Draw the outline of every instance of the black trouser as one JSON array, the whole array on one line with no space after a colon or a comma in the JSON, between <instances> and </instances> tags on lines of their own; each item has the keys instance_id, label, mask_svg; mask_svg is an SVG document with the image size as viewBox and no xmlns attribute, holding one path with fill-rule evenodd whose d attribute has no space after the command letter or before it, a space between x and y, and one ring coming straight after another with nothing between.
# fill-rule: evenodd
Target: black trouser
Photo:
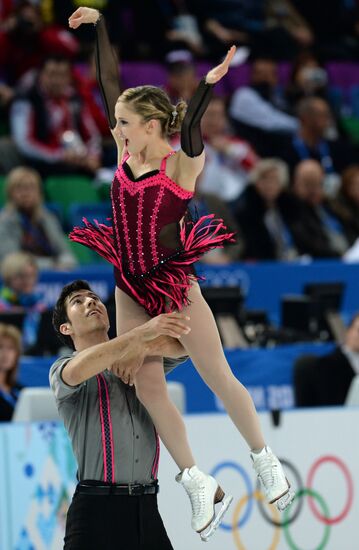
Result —
<instances>
[{"instance_id":1,"label":"black trouser","mask_svg":"<svg viewBox=\"0 0 359 550\"><path fill-rule=\"evenodd\" d=\"M76 492L74 496L67 515L66 529L64 550L174 550L168 537L157 507L157 495L126 496L120 495L90 495Z\"/></svg>"}]
</instances>

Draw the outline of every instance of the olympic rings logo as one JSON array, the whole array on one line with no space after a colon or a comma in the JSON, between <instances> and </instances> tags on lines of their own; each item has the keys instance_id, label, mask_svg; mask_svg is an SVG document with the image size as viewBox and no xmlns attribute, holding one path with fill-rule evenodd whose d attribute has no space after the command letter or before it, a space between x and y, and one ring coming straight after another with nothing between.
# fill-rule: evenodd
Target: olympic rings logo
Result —
<instances>
[{"instance_id":1,"label":"olympic rings logo","mask_svg":"<svg viewBox=\"0 0 359 550\"><path fill-rule=\"evenodd\" d=\"M332 526L341 522L348 516L353 503L354 494L352 477L348 468L341 459L333 455L327 455L319 458L313 463L308 473L305 485L298 470L292 463L285 459L280 459L293 484L296 491L296 497L294 502L281 516L275 506L267 504L262 494L259 479L255 488L253 489L251 478L243 467L235 462L223 462L219 464L212 470L211 475L215 477L223 470L230 469L239 474L243 479L247 494L241 497L234 509L231 524L223 522L219 528L232 533L237 550L246 550L240 535L240 531L249 520L253 511L254 501L258 504L259 511L264 520L273 526L274 530L272 540L267 550L275 550L280 542L281 532L283 532L289 550L303 550L294 541L290 531L290 527L300 515L304 501L303 497L307 497L310 510L316 519L324 525L322 538L315 550L324 550L327 546ZM329 508L322 495L313 488L315 478L319 469L325 464L330 464L336 466L344 477L347 490L347 497L342 510L336 516L331 516Z\"/></svg>"}]
</instances>

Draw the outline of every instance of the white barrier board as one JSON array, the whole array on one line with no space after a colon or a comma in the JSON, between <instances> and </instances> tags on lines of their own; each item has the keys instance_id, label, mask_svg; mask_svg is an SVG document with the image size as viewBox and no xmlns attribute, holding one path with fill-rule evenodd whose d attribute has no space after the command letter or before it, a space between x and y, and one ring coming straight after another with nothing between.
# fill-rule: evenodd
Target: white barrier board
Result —
<instances>
[{"instance_id":1,"label":"white barrier board","mask_svg":"<svg viewBox=\"0 0 359 550\"><path fill-rule=\"evenodd\" d=\"M264 413L260 416L266 440L280 458L284 460L288 477L299 494L299 498L292 506L287 516L279 515L275 507L262 503L262 495L256 489L256 481L246 445L226 415L190 415L186 420L189 438L198 465L205 471L214 473L226 491L234 496L234 501L225 518L225 524L208 543L204 544L190 528L190 504L184 491L173 479L178 470L162 445L160 466L160 510L169 535L175 550L275 550L358 550L359 546L359 408L325 408L287 412L282 415L280 427L274 427L268 414Z\"/></svg>"}]
</instances>

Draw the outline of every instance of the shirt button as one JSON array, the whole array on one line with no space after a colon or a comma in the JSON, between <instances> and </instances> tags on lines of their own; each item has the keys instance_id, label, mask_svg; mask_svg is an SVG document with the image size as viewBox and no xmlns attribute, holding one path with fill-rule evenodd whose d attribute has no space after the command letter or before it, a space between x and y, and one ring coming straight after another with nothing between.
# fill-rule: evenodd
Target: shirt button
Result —
<instances>
[{"instance_id":1,"label":"shirt button","mask_svg":"<svg viewBox=\"0 0 359 550\"><path fill-rule=\"evenodd\" d=\"M139 461L139 459L135 459L135 463L138 463Z\"/></svg>"},{"instance_id":2,"label":"shirt button","mask_svg":"<svg viewBox=\"0 0 359 550\"><path fill-rule=\"evenodd\" d=\"M136 439L139 439L139 435L136 435Z\"/></svg>"}]
</instances>

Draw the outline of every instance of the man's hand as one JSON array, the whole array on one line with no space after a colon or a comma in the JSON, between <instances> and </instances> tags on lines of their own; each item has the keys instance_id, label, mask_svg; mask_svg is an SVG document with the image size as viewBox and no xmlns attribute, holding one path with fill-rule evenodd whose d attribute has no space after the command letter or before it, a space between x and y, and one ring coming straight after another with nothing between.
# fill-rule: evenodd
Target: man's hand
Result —
<instances>
[{"instance_id":1,"label":"man's hand","mask_svg":"<svg viewBox=\"0 0 359 550\"><path fill-rule=\"evenodd\" d=\"M117 361L111 365L111 369L114 374L122 379L123 382L130 385L134 384L135 377L138 371L142 366L145 356L152 355L171 355L175 347L162 337L170 337L178 339L183 335L189 333L190 328L184 321L189 321L189 317L183 314L177 313L170 314L162 314L154 318L130 332L133 334L126 348ZM176 351L181 355L182 351L178 346Z\"/></svg>"},{"instance_id":2,"label":"man's hand","mask_svg":"<svg viewBox=\"0 0 359 550\"><path fill-rule=\"evenodd\" d=\"M86 7L79 7L69 18L69 28L77 29L81 24L85 24L90 23L95 24L101 15L99 11L95 9Z\"/></svg>"},{"instance_id":3,"label":"man's hand","mask_svg":"<svg viewBox=\"0 0 359 550\"><path fill-rule=\"evenodd\" d=\"M134 338L134 344L128 350L119 360L112 364L110 370L117 376L126 384L133 386L136 375L138 371L142 366L145 356L144 349L138 349Z\"/></svg>"},{"instance_id":4,"label":"man's hand","mask_svg":"<svg viewBox=\"0 0 359 550\"><path fill-rule=\"evenodd\" d=\"M155 339L151 341L151 346L152 350L151 355L159 356L163 357L172 358L177 358L185 356L187 353L179 338L175 338L167 336L160 336Z\"/></svg>"},{"instance_id":5,"label":"man's hand","mask_svg":"<svg viewBox=\"0 0 359 550\"><path fill-rule=\"evenodd\" d=\"M171 313L169 314L161 314L135 329L142 343L145 345L159 336L170 336L174 338L179 338L183 335L189 333L191 329L185 321L189 321L191 319L184 314L178 313ZM153 350L147 350L151 352Z\"/></svg>"}]
</instances>

